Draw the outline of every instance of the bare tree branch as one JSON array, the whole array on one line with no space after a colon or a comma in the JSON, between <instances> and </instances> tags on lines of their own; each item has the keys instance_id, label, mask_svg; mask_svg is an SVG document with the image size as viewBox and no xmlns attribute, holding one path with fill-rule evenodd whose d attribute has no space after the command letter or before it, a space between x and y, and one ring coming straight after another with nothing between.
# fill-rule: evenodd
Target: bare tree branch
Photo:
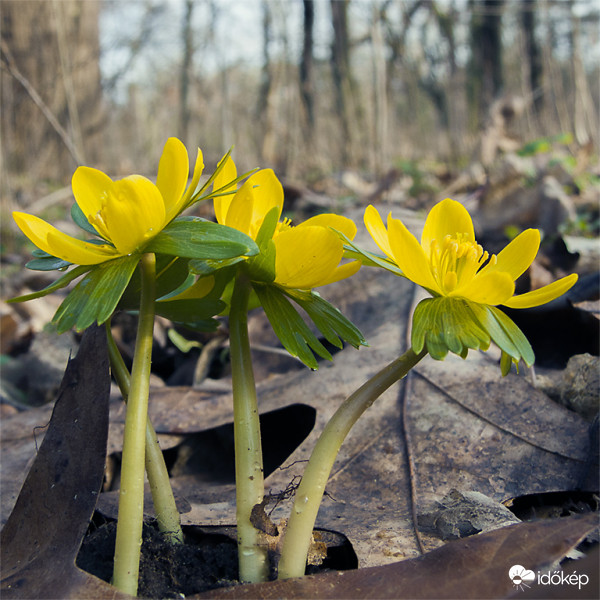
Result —
<instances>
[{"instance_id":1,"label":"bare tree branch","mask_svg":"<svg viewBox=\"0 0 600 600\"><path fill-rule=\"evenodd\" d=\"M2 66L22 85L33 101L38 107L59 136L77 164L82 165L84 161L77 148L71 139L68 133L63 127L35 89L17 67L10 51L4 40L0 40L0 47L2 59Z\"/></svg>"},{"instance_id":2,"label":"bare tree branch","mask_svg":"<svg viewBox=\"0 0 600 600\"><path fill-rule=\"evenodd\" d=\"M139 34L128 43L129 55L124 65L115 73L103 83L103 87L108 91L113 90L117 85L119 81L131 68L134 62L143 49L149 44L152 39L153 31L157 21L160 17L164 16L165 8L164 4L157 4L147 3L146 10L141 23Z\"/></svg>"}]
</instances>

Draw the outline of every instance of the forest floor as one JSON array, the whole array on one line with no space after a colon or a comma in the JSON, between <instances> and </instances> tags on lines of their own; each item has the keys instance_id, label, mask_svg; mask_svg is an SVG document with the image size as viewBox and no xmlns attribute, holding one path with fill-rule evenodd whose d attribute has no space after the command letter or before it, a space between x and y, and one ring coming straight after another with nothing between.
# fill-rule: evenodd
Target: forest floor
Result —
<instances>
[{"instance_id":1,"label":"forest floor","mask_svg":"<svg viewBox=\"0 0 600 600\"><path fill-rule=\"evenodd\" d=\"M373 203L384 216L390 211L417 235L434 202L448 196L462 202L473 215L478 243L496 253L517 233L528 227L542 228L544 239L537 259L518 282L518 293L535 289L574 271L580 282L562 298L543 308L511 312L536 352L536 367L500 378L498 350L471 354L466 361L450 355L444 362L424 360L399 389L384 394L352 432L336 463L317 522L331 547L344 556L332 568L379 567L441 550L449 541L515 523L563 515L585 514L598 511L598 470L600 198L600 168L589 154L572 155L562 149L550 154L506 153L486 171L475 165L453 176L432 165L405 164L375 179L349 171L311 185L285 182L287 214L297 223L319 212L342 212L357 222L359 244L370 245L361 219L366 206ZM319 433L341 400L361 384L367 376L406 349L411 311L421 298L410 282L364 266L355 278L324 288L321 293L361 329L370 347L342 349L315 374L285 353L261 311L251 313L250 332L263 428L266 488L281 499L268 510L272 522L281 523L291 506L284 493L296 481ZM185 526L231 526L235 521L232 428L227 323L214 333L189 332L160 317L156 322L150 414L161 441ZM82 334L57 335L49 324L65 293L59 293L21 304L6 304L6 299L49 285L56 273L21 269L28 258L26 249L2 255L1 354L2 476L1 523L6 523L43 436L69 358L77 354ZM104 482L96 508L95 522L116 519L124 409L118 389L113 383ZM112 329L126 362L131 363L135 338L135 315L117 314ZM540 532L527 543L540 549L549 534ZM407 594L417 598L417 580L406 583ZM535 563L541 565L557 558L549 552ZM597 539L597 532L586 538L588 549ZM444 584L433 577L426 589ZM556 536L566 536L557 524Z\"/></svg>"}]
</instances>

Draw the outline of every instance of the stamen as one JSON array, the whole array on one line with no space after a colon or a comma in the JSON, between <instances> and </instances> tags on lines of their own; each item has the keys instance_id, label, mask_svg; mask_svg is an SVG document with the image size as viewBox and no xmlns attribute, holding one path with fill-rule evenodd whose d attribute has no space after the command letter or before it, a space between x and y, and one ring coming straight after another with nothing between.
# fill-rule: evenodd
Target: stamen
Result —
<instances>
[{"instance_id":1,"label":"stamen","mask_svg":"<svg viewBox=\"0 0 600 600\"><path fill-rule=\"evenodd\" d=\"M471 246L468 251L466 258L469 262L477 262L480 253L478 248L474 246Z\"/></svg>"},{"instance_id":2,"label":"stamen","mask_svg":"<svg viewBox=\"0 0 600 600\"><path fill-rule=\"evenodd\" d=\"M430 246L430 266L432 274L444 293L449 293L471 280L490 256L488 252L483 250L482 246L473 241L464 233L458 233L454 235L447 234L442 240L432 240ZM491 256L490 260L494 265L497 257Z\"/></svg>"},{"instance_id":3,"label":"stamen","mask_svg":"<svg viewBox=\"0 0 600 600\"><path fill-rule=\"evenodd\" d=\"M462 242L458 245L457 256L457 258L461 258L465 256L471 249L471 247L468 243Z\"/></svg>"},{"instance_id":4,"label":"stamen","mask_svg":"<svg viewBox=\"0 0 600 600\"><path fill-rule=\"evenodd\" d=\"M102 237L110 242L110 237L108 231L105 220L102 213L102 208L93 216L89 215L88 220L95 228Z\"/></svg>"},{"instance_id":5,"label":"stamen","mask_svg":"<svg viewBox=\"0 0 600 600\"><path fill-rule=\"evenodd\" d=\"M277 234L292 228L291 223L291 218L290 218L285 217L282 221L278 223L276 227L275 234Z\"/></svg>"}]
</instances>

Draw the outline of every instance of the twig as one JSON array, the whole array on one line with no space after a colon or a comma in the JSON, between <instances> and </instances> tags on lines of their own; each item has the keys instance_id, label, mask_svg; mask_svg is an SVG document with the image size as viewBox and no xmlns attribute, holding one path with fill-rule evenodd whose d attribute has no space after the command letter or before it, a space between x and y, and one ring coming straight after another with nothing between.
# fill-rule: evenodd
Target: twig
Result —
<instances>
[{"instance_id":1,"label":"twig","mask_svg":"<svg viewBox=\"0 0 600 600\"><path fill-rule=\"evenodd\" d=\"M15 63L13 56L4 40L0 40L0 48L2 55L2 64L6 69L23 87L57 133L78 165L82 165L84 162L78 150L70 138L68 133L61 125L55 116L29 81L19 70Z\"/></svg>"},{"instance_id":2,"label":"twig","mask_svg":"<svg viewBox=\"0 0 600 600\"><path fill-rule=\"evenodd\" d=\"M410 506L414 535L421 554L426 553L418 527L416 488L416 476L415 467L411 451L412 446L407 424L407 399L412 392L412 380L411 373L409 373L401 389L400 398L402 408L401 413L402 417L401 428L403 435L407 463L408 479L408 484L410 492Z\"/></svg>"},{"instance_id":3,"label":"twig","mask_svg":"<svg viewBox=\"0 0 600 600\"><path fill-rule=\"evenodd\" d=\"M426 552L418 527L416 487L416 471L411 449L412 445L407 420L408 413L407 404L407 400L412 393L412 372L409 372L406 377L403 386L401 387L399 397L401 405L401 424L400 428L403 435L408 477L409 496L410 506L414 535L421 554L425 554ZM418 288L415 288L413 298L412 306L409 322L412 323L412 313L416 304L415 300L418 293ZM407 343L409 347L411 342L410 330L410 326L407 330Z\"/></svg>"},{"instance_id":4,"label":"twig","mask_svg":"<svg viewBox=\"0 0 600 600\"><path fill-rule=\"evenodd\" d=\"M66 41L66 35L64 27L64 6L56 0L54 0L51 6L54 19L57 36L60 63L70 123L73 132L74 146L80 150L77 150L84 164L85 158L83 150L83 140L82 136L76 96L72 76L72 71L68 59L68 51ZM80 160L78 164L83 164Z\"/></svg>"},{"instance_id":5,"label":"twig","mask_svg":"<svg viewBox=\"0 0 600 600\"><path fill-rule=\"evenodd\" d=\"M39 214L50 207L58 204L66 206L68 200L72 200L72 189L70 185L54 191L36 200L27 207L28 212L35 214Z\"/></svg>"}]
</instances>

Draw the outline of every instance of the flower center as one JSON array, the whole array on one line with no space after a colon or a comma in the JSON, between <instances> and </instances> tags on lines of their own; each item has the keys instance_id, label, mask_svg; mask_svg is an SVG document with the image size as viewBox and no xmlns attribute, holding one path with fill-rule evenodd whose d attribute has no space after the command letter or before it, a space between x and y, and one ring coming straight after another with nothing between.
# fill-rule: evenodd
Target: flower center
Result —
<instances>
[{"instance_id":1,"label":"flower center","mask_svg":"<svg viewBox=\"0 0 600 600\"><path fill-rule=\"evenodd\" d=\"M289 218L284 218L282 222L278 222L278 223L276 227L275 232L273 237L277 236L280 233L289 229L292 229L293 227L291 224L291 219Z\"/></svg>"},{"instance_id":2,"label":"flower center","mask_svg":"<svg viewBox=\"0 0 600 600\"><path fill-rule=\"evenodd\" d=\"M95 215L88 215L88 220L90 223L98 232L103 238L110 242L112 241L108 229L105 216L105 212L107 205L107 195L105 194L102 200L101 207Z\"/></svg>"},{"instance_id":3,"label":"flower center","mask_svg":"<svg viewBox=\"0 0 600 600\"><path fill-rule=\"evenodd\" d=\"M435 240L431 241L430 260L432 274L445 295L449 294L472 279L489 258L492 265L496 263L496 255L490 256L488 252L483 250L482 246L473 241L469 240L466 234L457 233L453 235L447 235L441 240Z\"/></svg>"}]
</instances>

